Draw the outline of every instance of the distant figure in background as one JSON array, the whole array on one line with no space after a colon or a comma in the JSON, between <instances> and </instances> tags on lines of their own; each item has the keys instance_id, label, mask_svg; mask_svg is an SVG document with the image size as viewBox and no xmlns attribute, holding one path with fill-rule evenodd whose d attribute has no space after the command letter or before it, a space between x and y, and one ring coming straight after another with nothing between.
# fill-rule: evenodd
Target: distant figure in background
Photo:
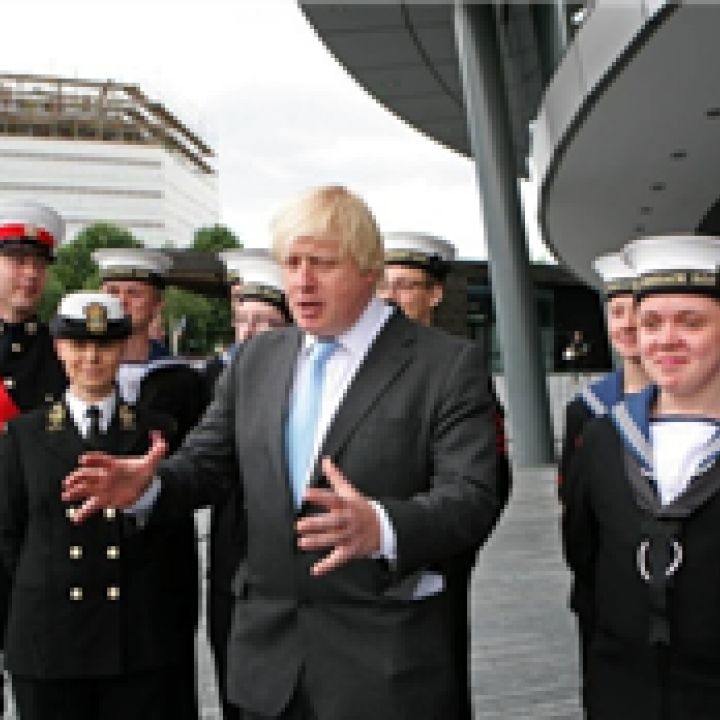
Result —
<instances>
[{"instance_id":1,"label":"distant figure in background","mask_svg":"<svg viewBox=\"0 0 720 720\"><path fill-rule=\"evenodd\" d=\"M567 346L562 350L562 360L566 363L567 367L577 373L586 366L586 362L590 352L590 345L584 340L583 330L574 330Z\"/></svg>"},{"instance_id":2,"label":"distant figure in background","mask_svg":"<svg viewBox=\"0 0 720 720\"><path fill-rule=\"evenodd\" d=\"M570 467L564 494L563 539L567 562L579 581L593 589L593 634L588 652L586 701L588 720L709 720L720 715L720 490L720 238L688 235L646 237L633 241L623 253L636 274L635 290L639 351L651 383L643 391L623 397L606 415L589 421Z\"/></svg>"},{"instance_id":3,"label":"distant figure in background","mask_svg":"<svg viewBox=\"0 0 720 720\"><path fill-rule=\"evenodd\" d=\"M628 395L639 391L648 384L648 378L641 364L637 333L637 317L633 286L637 274L627 263L622 253L611 253L597 257L593 264L594 269L603 280L605 296L607 331L610 343L622 366L581 390L568 405L565 412L565 430L559 465L558 485L561 499L566 494L564 480L568 475L573 457L582 443L584 429L590 419L607 415L615 404ZM574 577L570 595L570 607L577 615L580 646L581 697L586 697L588 655L593 633L593 611L594 588Z\"/></svg>"},{"instance_id":4,"label":"distant figure in background","mask_svg":"<svg viewBox=\"0 0 720 720\"><path fill-rule=\"evenodd\" d=\"M450 261L455 255L455 248L445 240L427 234L398 232L384 234L385 258L384 276L378 287L378 296L395 304L410 318L424 325L431 325L435 309L443 299L445 279L450 269ZM470 679L470 624L468 598L472 571L479 546L453 562L453 572L448 578L448 590L453 600L452 633L459 685L459 720L473 718ZM503 409L491 385L491 390L496 402L496 451L498 488L504 505L509 497L512 475L507 449Z\"/></svg>"},{"instance_id":5,"label":"distant figure in background","mask_svg":"<svg viewBox=\"0 0 720 720\"><path fill-rule=\"evenodd\" d=\"M170 356L170 352L168 346L168 342L167 335L162 315L161 307L152 318L149 329L149 335L151 346L150 356L154 359Z\"/></svg>"},{"instance_id":6,"label":"distant figure in background","mask_svg":"<svg viewBox=\"0 0 720 720\"><path fill-rule=\"evenodd\" d=\"M76 467L79 455L98 448L124 455L142 453L149 447L151 431L160 431L169 439L171 419L134 408L117 397L115 377L130 323L117 299L98 293L71 293L61 300L51 331L70 382L62 400L11 420L0 442L0 557L12 576L12 594L7 629L6 657L20 719L34 720L176 720L176 661L182 642L168 607L165 536L151 528L137 529L122 512L109 509L80 528L71 522L75 504L62 502L58 491L65 476Z\"/></svg>"},{"instance_id":7,"label":"distant figure in background","mask_svg":"<svg viewBox=\"0 0 720 720\"><path fill-rule=\"evenodd\" d=\"M47 404L60 396L66 385L65 373L54 351L47 326L38 319L36 312L45 285L47 266L53 259L55 247L64 241L64 224L60 216L50 208L34 203L3 203L0 207L0 433L4 430L6 423L19 414ZM0 569L0 610L3 626L7 615L9 596L9 577L2 565Z\"/></svg>"},{"instance_id":8,"label":"distant figure in background","mask_svg":"<svg viewBox=\"0 0 720 720\"><path fill-rule=\"evenodd\" d=\"M226 268L226 275L229 283L231 322L234 332L234 342L230 347L214 356L208 361L205 371L211 388L228 363L241 343L261 332L285 326L292 323L282 285L281 269L266 249L241 249L221 252L219 256Z\"/></svg>"},{"instance_id":9,"label":"distant figure in background","mask_svg":"<svg viewBox=\"0 0 720 720\"><path fill-rule=\"evenodd\" d=\"M267 250L231 250L220 253L220 258L226 268L226 275L230 284L231 319L235 332L235 344L225 352L211 359L206 370L209 382L213 384L242 344L261 333L290 324L291 320L286 297L283 289L281 269ZM242 720L242 712L228 701L226 675L227 661L226 654L234 603L233 578L244 556L246 547L246 527L241 494L236 487L227 498L212 508L209 552L208 601L208 633L215 660L224 720Z\"/></svg>"},{"instance_id":10,"label":"distant figure in background","mask_svg":"<svg viewBox=\"0 0 720 720\"><path fill-rule=\"evenodd\" d=\"M100 270L103 291L119 299L126 314L131 318L132 332L125 345L117 378L120 394L124 400L150 412L171 416L177 424L175 440L170 446L173 451L200 418L207 403L207 390L204 378L183 359L169 355L167 351L151 341L150 330L153 320L161 312L165 283L172 262L167 255L155 250L131 248L115 248L96 250L92 256ZM169 612L177 613L180 632L185 638L184 657L179 657L178 708L179 718L196 718L198 713L195 660L195 633L199 616L199 563L196 532L193 518L189 515L186 520L167 528L167 564L174 569L174 584L168 585Z\"/></svg>"}]
</instances>

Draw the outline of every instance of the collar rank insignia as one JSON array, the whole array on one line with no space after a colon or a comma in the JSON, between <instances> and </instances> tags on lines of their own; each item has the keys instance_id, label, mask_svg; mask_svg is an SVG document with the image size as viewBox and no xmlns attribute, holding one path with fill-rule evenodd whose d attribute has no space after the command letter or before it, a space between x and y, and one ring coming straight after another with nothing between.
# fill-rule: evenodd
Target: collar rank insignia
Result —
<instances>
[{"instance_id":1,"label":"collar rank insignia","mask_svg":"<svg viewBox=\"0 0 720 720\"><path fill-rule=\"evenodd\" d=\"M85 314L86 328L89 333L101 335L107 331L107 308L101 303L90 303L85 308Z\"/></svg>"},{"instance_id":2,"label":"collar rank insignia","mask_svg":"<svg viewBox=\"0 0 720 720\"><path fill-rule=\"evenodd\" d=\"M66 413L64 405L60 402L55 402L50 408L48 412L48 423L47 428L49 432L56 432L62 429L64 424Z\"/></svg>"},{"instance_id":3,"label":"collar rank insignia","mask_svg":"<svg viewBox=\"0 0 720 720\"><path fill-rule=\"evenodd\" d=\"M25 325L25 329L27 334L30 335L34 335L37 333L38 327L36 322L34 321L28 321Z\"/></svg>"},{"instance_id":4,"label":"collar rank insignia","mask_svg":"<svg viewBox=\"0 0 720 720\"><path fill-rule=\"evenodd\" d=\"M129 406L125 404L121 404L118 410L119 418L122 429L126 431L133 430L135 427L135 415L133 409Z\"/></svg>"}]
</instances>

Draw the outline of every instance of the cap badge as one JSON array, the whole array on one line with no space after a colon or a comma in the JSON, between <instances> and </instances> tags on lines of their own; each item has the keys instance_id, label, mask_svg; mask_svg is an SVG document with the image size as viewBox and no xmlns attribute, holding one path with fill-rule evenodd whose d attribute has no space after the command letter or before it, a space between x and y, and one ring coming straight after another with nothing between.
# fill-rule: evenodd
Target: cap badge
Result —
<instances>
[{"instance_id":1,"label":"cap badge","mask_svg":"<svg viewBox=\"0 0 720 720\"><path fill-rule=\"evenodd\" d=\"M107 330L107 308L101 303L90 303L85 308L85 317L87 332L99 335L104 334Z\"/></svg>"},{"instance_id":2,"label":"cap badge","mask_svg":"<svg viewBox=\"0 0 720 720\"><path fill-rule=\"evenodd\" d=\"M60 402L55 402L50 408L48 414L48 424L47 429L51 432L56 432L62 429L65 420L66 412L64 405Z\"/></svg>"},{"instance_id":3,"label":"cap badge","mask_svg":"<svg viewBox=\"0 0 720 720\"><path fill-rule=\"evenodd\" d=\"M24 225L24 233L26 237L31 238L37 238L39 232L39 228L35 225L29 224Z\"/></svg>"}]
</instances>

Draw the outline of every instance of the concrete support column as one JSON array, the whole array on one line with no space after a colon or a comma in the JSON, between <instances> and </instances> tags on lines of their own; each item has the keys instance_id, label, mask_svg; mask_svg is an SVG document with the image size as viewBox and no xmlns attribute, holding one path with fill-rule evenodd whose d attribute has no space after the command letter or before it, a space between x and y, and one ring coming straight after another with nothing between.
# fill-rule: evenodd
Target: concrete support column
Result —
<instances>
[{"instance_id":1,"label":"concrete support column","mask_svg":"<svg viewBox=\"0 0 720 720\"><path fill-rule=\"evenodd\" d=\"M513 461L520 466L548 463L554 461L554 448L533 285L530 277L528 252L522 220L518 184L514 169L511 129L501 67L493 4L464 4L456 1L455 10L456 38L470 135L478 181L482 196L494 306L503 357L512 440Z\"/></svg>"}]
</instances>

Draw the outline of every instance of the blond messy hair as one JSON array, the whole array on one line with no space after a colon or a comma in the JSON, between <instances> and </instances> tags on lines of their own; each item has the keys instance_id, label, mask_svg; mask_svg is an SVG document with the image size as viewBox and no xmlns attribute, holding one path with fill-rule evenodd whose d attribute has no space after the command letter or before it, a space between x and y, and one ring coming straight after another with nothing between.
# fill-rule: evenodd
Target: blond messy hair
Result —
<instances>
[{"instance_id":1,"label":"blond messy hair","mask_svg":"<svg viewBox=\"0 0 720 720\"><path fill-rule=\"evenodd\" d=\"M342 253L352 258L362 272L369 271L379 275L382 271L384 263L383 242L376 220L365 202L343 186L323 186L310 189L281 210L271 222L272 250L277 261L282 263L288 255L291 244L300 237L311 237L324 240L334 240L338 242Z\"/></svg>"}]
</instances>

